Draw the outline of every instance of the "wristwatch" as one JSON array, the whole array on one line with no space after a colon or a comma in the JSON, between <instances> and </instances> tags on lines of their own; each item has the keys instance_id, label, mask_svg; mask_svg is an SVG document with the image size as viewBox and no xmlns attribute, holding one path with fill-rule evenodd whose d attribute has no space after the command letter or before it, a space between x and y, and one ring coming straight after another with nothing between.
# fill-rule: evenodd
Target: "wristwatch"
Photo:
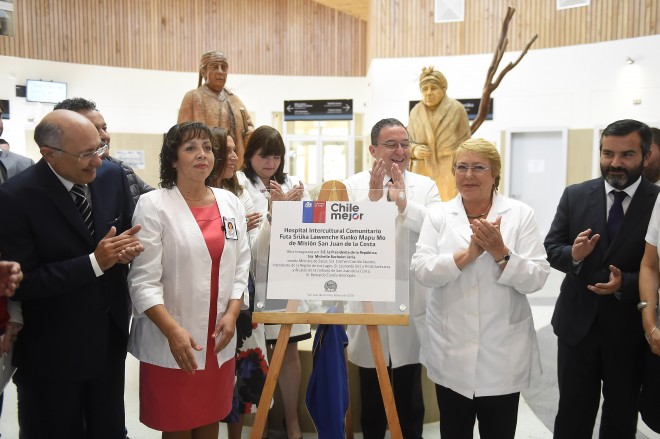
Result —
<instances>
[{"instance_id":1,"label":"wristwatch","mask_svg":"<svg viewBox=\"0 0 660 439\"><path fill-rule=\"evenodd\" d=\"M637 308L640 312L645 309L648 305L648 302L644 301L640 301L637 306ZM656 304L656 309L658 309L658 307Z\"/></svg>"},{"instance_id":2,"label":"wristwatch","mask_svg":"<svg viewBox=\"0 0 660 439\"><path fill-rule=\"evenodd\" d=\"M506 264L510 259L511 254L511 250L507 251L509 252L501 259L502 260L496 261L499 266Z\"/></svg>"}]
</instances>

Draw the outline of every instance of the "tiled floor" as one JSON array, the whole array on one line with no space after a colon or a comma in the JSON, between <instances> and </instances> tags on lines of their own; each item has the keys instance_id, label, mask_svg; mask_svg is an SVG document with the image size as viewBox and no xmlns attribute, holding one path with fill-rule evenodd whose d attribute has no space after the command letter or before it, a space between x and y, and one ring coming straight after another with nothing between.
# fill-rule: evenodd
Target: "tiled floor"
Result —
<instances>
[{"instance_id":1,"label":"tiled floor","mask_svg":"<svg viewBox=\"0 0 660 439\"><path fill-rule=\"evenodd\" d=\"M543 290L529 296L539 340L544 371L544 376L533 388L523 394L528 400L521 400L516 438L535 439L551 438L552 434L549 428L552 424L557 396L554 363L556 359L556 341L549 326L550 320L562 277L561 273L553 272ZM127 414L126 421L130 437L134 439L160 439L160 433L146 427L138 421L138 362L130 356L126 363L127 377L125 396ZM15 439L19 437L16 419L16 390L11 383L5 391L4 409L0 421L0 431L2 438ZM439 423L425 425L424 434L425 439L439 438ZM653 433L640 421L639 425L638 438L660 439L660 435ZM226 430L221 428L220 438L226 438ZM246 428L242 437L248 438L250 429ZM273 432L268 436L278 439L278 432ZM305 434L305 438L313 438L317 435ZM474 438L479 437L476 427ZM356 434L355 438L361 438L361 434Z\"/></svg>"}]
</instances>

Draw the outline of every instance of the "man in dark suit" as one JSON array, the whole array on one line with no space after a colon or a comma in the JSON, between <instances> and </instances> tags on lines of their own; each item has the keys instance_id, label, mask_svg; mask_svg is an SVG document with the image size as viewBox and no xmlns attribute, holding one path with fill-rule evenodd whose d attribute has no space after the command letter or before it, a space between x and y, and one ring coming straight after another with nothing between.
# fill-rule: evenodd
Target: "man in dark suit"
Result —
<instances>
[{"instance_id":1,"label":"man in dark suit","mask_svg":"<svg viewBox=\"0 0 660 439\"><path fill-rule=\"evenodd\" d=\"M650 153L651 131L645 124L632 120L620 120L609 125L602 133L600 143L600 161L602 177L567 187L562 196L553 222L544 244L552 267L566 273L552 319L553 330L558 337L558 380L560 397L554 432L556 438L591 438L602 390L604 399L599 437L623 439L636 437L637 405L643 366L644 340L640 316L636 306L639 300L638 283L639 268L645 245L645 234L655 200L660 189L641 176L644 164Z\"/></svg>"},{"instance_id":2,"label":"man in dark suit","mask_svg":"<svg viewBox=\"0 0 660 439\"><path fill-rule=\"evenodd\" d=\"M16 175L34 164L34 160L12 152L8 150L2 150L0 153L0 184Z\"/></svg>"},{"instance_id":3,"label":"man in dark suit","mask_svg":"<svg viewBox=\"0 0 660 439\"><path fill-rule=\"evenodd\" d=\"M45 116L35 129L35 141L39 144L42 160L0 187L0 250L3 256L21 264L25 276L14 297L22 304L24 327L14 347L21 438L108 438L124 438L124 371L129 315L129 304L126 278L127 264L144 249L134 235L140 227L131 227L133 204L125 174L120 167L99 157L106 149L92 123L85 117L67 110L56 110Z\"/></svg>"}]
</instances>

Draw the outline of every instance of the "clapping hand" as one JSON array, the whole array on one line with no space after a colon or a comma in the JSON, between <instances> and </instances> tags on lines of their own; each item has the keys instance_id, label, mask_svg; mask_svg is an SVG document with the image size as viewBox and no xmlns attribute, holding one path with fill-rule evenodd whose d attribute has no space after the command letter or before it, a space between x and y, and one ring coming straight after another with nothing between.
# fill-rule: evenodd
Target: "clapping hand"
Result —
<instances>
[{"instance_id":1,"label":"clapping hand","mask_svg":"<svg viewBox=\"0 0 660 439\"><path fill-rule=\"evenodd\" d=\"M470 225L473 232L473 238L478 245L485 251L491 254L496 261L500 261L502 259L508 254L508 250L504 244L500 229L501 220L501 216L498 216L495 221L491 223L485 219L474 219Z\"/></svg>"},{"instance_id":2,"label":"clapping hand","mask_svg":"<svg viewBox=\"0 0 660 439\"><path fill-rule=\"evenodd\" d=\"M104 271L112 267L117 263L121 263L126 264L132 261L140 252L144 251L144 248L135 235L141 229L141 225L138 224L123 232L119 235L116 235L116 227L111 227L107 234L98 244L94 252L99 267Z\"/></svg>"},{"instance_id":3,"label":"clapping hand","mask_svg":"<svg viewBox=\"0 0 660 439\"><path fill-rule=\"evenodd\" d=\"M0 296L10 297L13 296L23 278L23 274L19 263L10 261L0 261Z\"/></svg>"}]
</instances>

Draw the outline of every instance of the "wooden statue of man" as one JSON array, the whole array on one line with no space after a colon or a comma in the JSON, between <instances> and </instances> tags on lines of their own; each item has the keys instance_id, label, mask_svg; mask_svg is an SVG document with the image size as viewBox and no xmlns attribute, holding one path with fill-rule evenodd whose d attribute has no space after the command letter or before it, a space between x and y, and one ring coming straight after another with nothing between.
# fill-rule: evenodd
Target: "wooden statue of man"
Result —
<instances>
[{"instance_id":1,"label":"wooden statue of man","mask_svg":"<svg viewBox=\"0 0 660 439\"><path fill-rule=\"evenodd\" d=\"M198 88L187 92L183 98L179 112L177 123L192 121L202 122L208 126L225 128L234 140L238 157L238 170L242 166L244 149L249 135L254 129L249 113L240 99L225 87L228 71L228 62L226 56L221 51L211 51L203 54L200 61L199 71ZM205 81L202 86L202 77Z\"/></svg>"}]
</instances>

